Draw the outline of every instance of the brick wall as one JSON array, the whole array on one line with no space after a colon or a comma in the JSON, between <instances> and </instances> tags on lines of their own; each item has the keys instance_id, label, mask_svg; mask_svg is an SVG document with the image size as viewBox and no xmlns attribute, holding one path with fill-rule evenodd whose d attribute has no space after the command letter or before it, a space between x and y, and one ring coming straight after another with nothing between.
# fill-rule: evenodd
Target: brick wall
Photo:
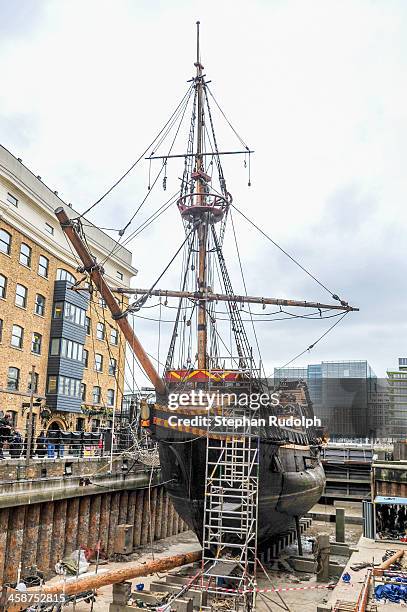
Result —
<instances>
[{"instance_id":1,"label":"brick wall","mask_svg":"<svg viewBox=\"0 0 407 612\"><path fill-rule=\"evenodd\" d=\"M0 317L3 321L2 337L0 343L0 390L6 390L9 365L20 369L19 391L27 392L31 366L35 365L38 376L38 394L45 397L50 327L54 286L57 268L65 268L77 277L75 269L60 260L46 249L40 246L2 219L0 227L12 235L10 256L0 252L0 273L8 278L6 299L0 299ZM91 323L93 335L87 336L85 346L89 353L89 367L85 369L83 382L87 385L86 406L92 405L92 391L94 384L102 387L102 400L106 402L108 389L115 389L115 406L120 409L124 377L124 340L119 332L119 346L109 344L96 338L96 326L98 321L105 321L107 339L109 340L111 326L117 327L108 310L100 308L97 295L93 297L95 305L89 309L87 314L91 319ZM23 435L26 426L27 410L23 413L22 403L30 401L28 397L10 393L0 392L0 409L16 412L17 427ZM55 415L62 428L76 428L76 418L81 416L85 417L85 429L91 429L92 417L61 413ZM11 347L12 324L20 325L24 330L23 349ZM15 305L16 286L17 282L28 288L27 304L25 309ZM31 248L31 264L29 268L19 262L20 249L22 241ZM47 280L38 274L38 261L41 254L49 259L49 271ZM31 352L32 332L39 332L42 336L41 356ZM35 313L34 309L36 293L43 295L46 300L44 317ZM117 359L117 367L119 383L117 390L114 377L108 375L109 355ZM103 373L97 375L94 369L94 352L102 354L104 364ZM96 415L92 418L100 418L102 427L106 422L106 417ZM36 433L40 428L37 417ZM34 408L34 414L38 416L38 408Z\"/></svg>"}]
</instances>

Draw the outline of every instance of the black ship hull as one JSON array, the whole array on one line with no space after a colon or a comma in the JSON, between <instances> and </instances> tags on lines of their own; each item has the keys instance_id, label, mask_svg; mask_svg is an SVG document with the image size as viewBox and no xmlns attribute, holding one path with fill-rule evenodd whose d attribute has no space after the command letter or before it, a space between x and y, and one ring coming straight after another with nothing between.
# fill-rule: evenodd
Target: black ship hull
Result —
<instances>
[{"instance_id":1,"label":"black ship hull","mask_svg":"<svg viewBox=\"0 0 407 612\"><path fill-rule=\"evenodd\" d=\"M304 515L320 499L325 483L325 477L317 448L293 444L277 444L263 439L260 443L259 464L258 516L258 543L260 547L277 534L294 524L295 518ZM159 451L163 480L177 512L202 541L204 506L206 451L206 438L179 441L166 436L164 430L160 430L163 435L159 436Z\"/></svg>"}]
</instances>

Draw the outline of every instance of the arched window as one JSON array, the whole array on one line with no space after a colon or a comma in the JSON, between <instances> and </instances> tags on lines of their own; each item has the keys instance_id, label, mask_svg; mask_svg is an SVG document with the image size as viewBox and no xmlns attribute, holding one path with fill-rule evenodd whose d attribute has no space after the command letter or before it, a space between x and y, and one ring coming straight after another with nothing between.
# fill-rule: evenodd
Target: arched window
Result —
<instances>
[{"instance_id":1,"label":"arched window","mask_svg":"<svg viewBox=\"0 0 407 612\"><path fill-rule=\"evenodd\" d=\"M11 236L9 233L2 229L0 229L0 252L2 252L8 255L10 254L11 246Z\"/></svg>"},{"instance_id":2,"label":"arched window","mask_svg":"<svg viewBox=\"0 0 407 612\"><path fill-rule=\"evenodd\" d=\"M6 299L7 283L7 279L4 275L0 274L0 298Z\"/></svg>"},{"instance_id":3,"label":"arched window","mask_svg":"<svg viewBox=\"0 0 407 612\"><path fill-rule=\"evenodd\" d=\"M27 267L31 267L31 258L32 250L30 246L24 243L21 243L20 252L20 263L23 265Z\"/></svg>"},{"instance_id":4,"label":"arched window","mask_svg":"<svg viewBox=\"0 0 407 612\"><path fill-rule=\"evenodd\" d=\"M73 284L76 282L76 278L68 271L64 269L57 269L57 274L56 279L58 280L67 281Z\"/></svg>"}]
</instances>

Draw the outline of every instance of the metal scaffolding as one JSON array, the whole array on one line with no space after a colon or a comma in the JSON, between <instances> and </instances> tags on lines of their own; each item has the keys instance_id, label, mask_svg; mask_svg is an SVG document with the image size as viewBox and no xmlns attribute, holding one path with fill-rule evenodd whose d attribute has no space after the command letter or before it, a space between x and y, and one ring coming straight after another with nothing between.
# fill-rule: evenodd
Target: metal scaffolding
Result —
<instances>
[{"instance_id":1,"label":"metal scaffolding","mask_svg":"<svg viewBox=\"0 0 407 612\"><path fill-rule=\"evenodd\" d=\"M221 409L222 417L242 420L244 425L236 427L234 422L218 427L208 426L206 461L206 470L204 512L202 569L201 585L206 591L223 597L233 598L234 610L250 610L254 608L256 583L258 485L259 457L259 440L258 433L253 432L252 422L253 414L250 407L229 406ZM215 431L222 434L222 439L215 439L210 435Z\"/></svg>"}]
</instances>

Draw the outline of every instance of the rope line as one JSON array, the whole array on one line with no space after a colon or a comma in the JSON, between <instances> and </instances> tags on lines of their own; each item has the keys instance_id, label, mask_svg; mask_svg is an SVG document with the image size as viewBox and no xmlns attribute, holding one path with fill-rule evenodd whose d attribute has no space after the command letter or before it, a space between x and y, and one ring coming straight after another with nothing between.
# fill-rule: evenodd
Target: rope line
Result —
<instances>
[{"instance_id":1,"label":"rope line","mask_svg":"<svg viewBox=\"0 0 407 612\"><path fill-rule=\"evenodd\" d=\"M307 269L301 264L291 255L276 242L257 225L240 210L236 205L232 203L231 205L241 216L264 236L268 240L275 246L294 263L301 269L326 291L330 294L332 298L341 302L342 303L342 300L340 300L339 296L332 291L324 284L319 280Z\"/></svg>"}]
</instances>

